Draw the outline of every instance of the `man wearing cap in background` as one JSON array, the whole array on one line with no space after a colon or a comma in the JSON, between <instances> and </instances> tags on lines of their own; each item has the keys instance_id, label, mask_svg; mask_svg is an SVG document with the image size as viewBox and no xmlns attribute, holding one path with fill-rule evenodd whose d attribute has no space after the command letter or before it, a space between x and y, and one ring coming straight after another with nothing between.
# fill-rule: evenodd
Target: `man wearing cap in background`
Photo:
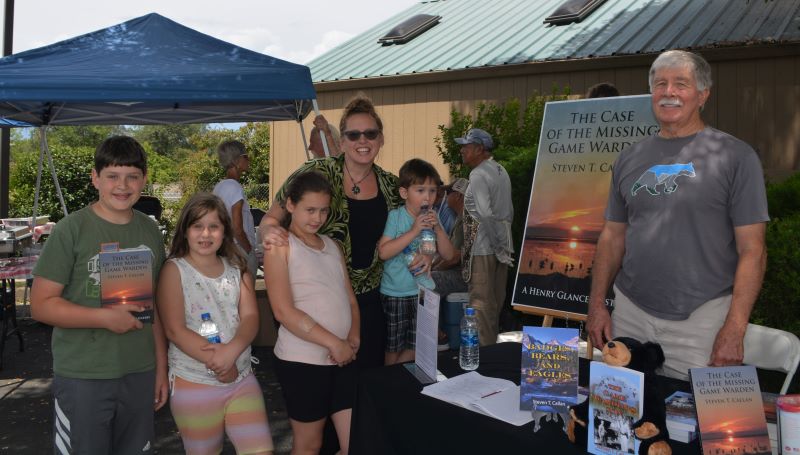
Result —
<instances>
[{"instance_id":1,"label":"man wearing cap in background","mask_svg":"<svg viewBox=\"0 0 800 455\"><path fill-rule=\"evenodd\" d=\"M464 220L463 275L469 286L470 306L476 309L481 346L495 343L499 329L499 317L505 300L508 269L513 263L513 251L511 229L513 214L510 179L505 169L492 158L494 144L491 136L483 129L473 128L463 137L454 139L461 147L460 151L464 163L472 169L464 199Z\"/></svg>"}]
</instances>

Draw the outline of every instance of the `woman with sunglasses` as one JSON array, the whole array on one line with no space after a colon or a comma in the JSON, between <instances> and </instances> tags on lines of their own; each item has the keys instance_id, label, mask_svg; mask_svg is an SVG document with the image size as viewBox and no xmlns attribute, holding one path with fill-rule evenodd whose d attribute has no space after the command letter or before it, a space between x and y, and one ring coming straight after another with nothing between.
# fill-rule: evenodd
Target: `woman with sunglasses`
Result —
<instances>
[{"instance_id":1,"label":"woman with sunglasses","mask_svg":"<svg viewBox=\"0 0 800 455\"><path fill-rule=\"evenodd\" d=\"M286 215L285 202L285 187L297 175L314 169L325 175L333 187L329 216L319 232L335 239L342 248L354 292L358 301L361 318L360 345L357 349L355 364L360 368L382 366L384 361L385 325L379 290L382 272L382 263L376 252L377 242L383 232L388 212L400 205L397 177L377 166L375 160L384 142L382 122L370 100L359 94L345 107L340 124L342 156L308 161L290 176L278 192L274 203L262 220L260 229L265 249L275 245L288 244L287 232L279 226Z\"/></svg>"}]
</instances>

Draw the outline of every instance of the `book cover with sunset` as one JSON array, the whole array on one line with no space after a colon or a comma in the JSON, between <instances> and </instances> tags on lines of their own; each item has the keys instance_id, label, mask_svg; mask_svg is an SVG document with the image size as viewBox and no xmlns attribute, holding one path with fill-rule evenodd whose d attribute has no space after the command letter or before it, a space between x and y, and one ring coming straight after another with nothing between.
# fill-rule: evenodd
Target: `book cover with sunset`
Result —
<instances>
[{"instance_id":1,"label":"book cover with sunset","mask_svg":"<svg viewBox=\"0 0 800 455\"><path fill-rule=\"evenodd\" d=\"M613 366L597 361L592 361L590 365L589 396L589 412L587 424L590 428L588 433L587 451L596 455L638 454L639 442L634 435L633 424L640 419L643 412L644 373L626 368Z\"/></svg>"},{"instance_id":2,"label":"book cover with sunset","mask_svg":"<svg viewBox=\"0 0 800 455\"><path fill-rule=\"evenodd\" d=\"M692 368L690 374L696 407L703 455L743 454L760 455L771 455L771 448L758 380L755 367L751 366L732 366L726 367Z\"/></svg>"},{"instance_id":3,"label":"book cover with sunset","mask_svg":"<svg viewBox=\"0 0 800 455\"><path fill-rule=\"evenodd\" d=\"M143 322L152 322L153 312L153 287L152 264L153 258L151 250L143 246L142 248L123 249L112 251L103 251L99 252L100 289L101 304L105 306L110 305L133 304L143 307L146 311L131 313Z\"/></svg>"},{"instance_id":4,"label":"book cover with sunset","mask_svg":"<svg viewBox=\"0 0 800 455\"><path fill-rule=\"evenodd\" d=\"M567 413L570 406L577 405L578 385L578 354L579 329L525 326L523 332L521 355L520 410L530 410L535 406L537 411Z\"/></svg>"},{"instance_id":5,"label":"book cover with sunset","mask_svg":"<svg viewBox=\"0 0 800 455\"><path fill-rule=\"evenodd\" d=\"M551 102L546 103L523 240L519 252L519 264L512 304L536 307L586 315L595 249L603 223L613 165L621 150L642 139L657 133L659 129L652 113L649 95L632 96Z\"/></svg>"}]
</instances>

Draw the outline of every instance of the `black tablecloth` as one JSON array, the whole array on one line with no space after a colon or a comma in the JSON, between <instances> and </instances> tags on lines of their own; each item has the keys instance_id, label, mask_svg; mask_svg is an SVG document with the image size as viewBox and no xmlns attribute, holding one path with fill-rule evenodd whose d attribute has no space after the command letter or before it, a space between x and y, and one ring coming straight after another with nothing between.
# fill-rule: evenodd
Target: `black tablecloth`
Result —
<instances>
[{"instance_id":1,"label":"black tablecloth","mask_svg":"<svg viewBox=\"0 0 800 455\"><path fill-rule=\"evenodd\" d=\"M363 371L360 379L352 417L350 453L355 455L396 454L504 454L527 453L550 454L584 454L586 450L570 443L559 424L544 422L539 432L533 433L533 422L518 427L421 394L422 385L400 364L389 367ZM504 378L520 383L521 344L515 343L501 343L481 348L479 373L485 376ZM465 372L458 366L457 354L450 351L439 355L437 368L449 378ZM695 440L691 445L670 441L675 454L700 454L699 442ZM675 390L688 390L688 383L664 378L663 385L665 392L670 393ZM581 385L588 381L588 361L581 359Z\"/></svg>"}]
</instances>

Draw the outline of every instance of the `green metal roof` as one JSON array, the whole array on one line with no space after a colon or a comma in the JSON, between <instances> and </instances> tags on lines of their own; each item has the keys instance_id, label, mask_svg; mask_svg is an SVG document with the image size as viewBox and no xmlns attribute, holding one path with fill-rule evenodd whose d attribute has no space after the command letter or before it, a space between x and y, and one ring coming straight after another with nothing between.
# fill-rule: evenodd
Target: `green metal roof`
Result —
<instances>
[{"instance_id":1,"label":"green metal roof","mask_svg":"<svg viewBox=\"0 0 800 455\"><path fill-rule=\"evenodd\" d=\"M800 0L608 0L581 22L557 26L543 24L544 19L566 0L432 0L420 3L379 24L308 63L314 82L320 82L455 70L542 61L550 61L657 52L673 48L696 49L780 42L800 42ZM405 44L382 46L377 40L396 25L416 14L438 15L442 17L439 24Z\"/></svg>"}]
</instances>

